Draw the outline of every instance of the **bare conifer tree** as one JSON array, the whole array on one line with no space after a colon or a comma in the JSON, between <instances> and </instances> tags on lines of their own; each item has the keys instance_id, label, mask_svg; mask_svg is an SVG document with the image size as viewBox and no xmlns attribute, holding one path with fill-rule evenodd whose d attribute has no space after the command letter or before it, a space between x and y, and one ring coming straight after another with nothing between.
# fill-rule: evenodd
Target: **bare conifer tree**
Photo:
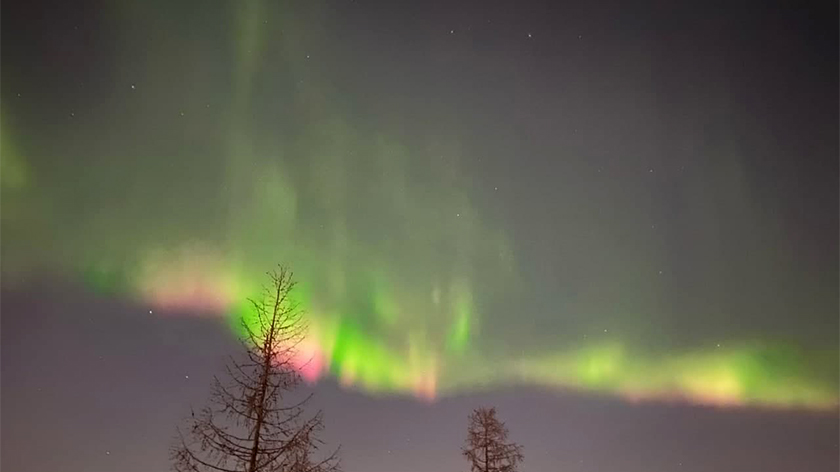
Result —
<instances>
[{"instance_id":1,"label":"bare conifer tree","mask_svg":"<svg viewBox=\"0 0 840 472\"><path fill-rule=\"evenodd\" d=\"M179 472L334 472L338 470L337 450L321 461L311 459L323 444L317 437L324 426L321 411L312 416L306 416L304 408L310 397L292 403L283 397L300 384L301 378L294 364L296 348L306 334L306 325L302 318L303 312L289 296L295 286L291 272L282 268L268 274L272 283L263 293L261 300L250 300L253 307L253 319L241 320L245 335L242 340L246 353L241 360L231 359L226 369L226 382L215 377L209 405L188 419L188 428L178 430L178 440L172 450L174 470Z\"/></svg>"},{"instance_id":2,"label":"bare conifer tree","mask_svg":"<svg viewBox=\"0 0 840 472\"><path fill-rule=\"evenodd\" d=\"M512 442L508 442L508 431L504 423L497 418L495 408L478 408L469 415L468 435L462 453L470 463L472 472L517 472L517 466L524 458L522 446Z\"/></svg>"}]
</instances>

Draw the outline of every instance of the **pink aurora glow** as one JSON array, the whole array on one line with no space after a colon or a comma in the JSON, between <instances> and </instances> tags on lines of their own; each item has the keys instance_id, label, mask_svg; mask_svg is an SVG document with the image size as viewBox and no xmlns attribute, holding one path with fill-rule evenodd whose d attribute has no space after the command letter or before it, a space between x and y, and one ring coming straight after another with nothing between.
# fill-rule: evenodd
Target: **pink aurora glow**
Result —
<instances>
[{"instance_id":1,"label":"pink aurora glow","mask_svg":"<svg viewBox=\"0 0 840 472\"><path fill-rule=\"evenodd\" d=\"M237 298L236 286L225 263L215 252L199 246L190 246L174 251L161 251L148 256L141 268L138 279L138 288L141 298L162 310L185 312L199 315L222 316Z\"/></svg>"},{"instance_id":2,"label":"pink aurora glow","mask_svg":"<svg viewBox=\"0 0 840 472\"><path fill-rule=\"evenodd\" d=\"M321 348L314 342L305 339L297 346L295 355L291 359L293 365L297 369L304 381L310 384L314 384L318 381L326 367L326 361L325 356Z\"/></svg>"}]
</instances>

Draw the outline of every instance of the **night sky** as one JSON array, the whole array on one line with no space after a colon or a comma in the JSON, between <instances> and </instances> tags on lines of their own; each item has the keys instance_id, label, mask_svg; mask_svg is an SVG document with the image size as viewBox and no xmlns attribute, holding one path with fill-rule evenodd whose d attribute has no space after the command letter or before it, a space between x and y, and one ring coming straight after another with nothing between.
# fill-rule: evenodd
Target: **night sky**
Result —
<instances>
[{"instance_id":1,"label":"night sky","mask_svg":"<svg viewBox=\"0 0 840 472\"><path fill-rule=\"evenodd\" d=\"M0 219L2 234L2 470L21 472L161 472L169 469L168 449L180 420L208 397L212 377L237 348L235 321L277 262L293 268L311 329L302 350L303 376L325 414L327 442L341 446L345 472L458 472L468 469L460 453L471 408L492 404L526 451L522 472L721 472L836 471L840 465L838 417L840 398L838 203L838 8L835 2L560 2L212 1L24 2L2 2L0 109Z\"/></svg>"}]
</instances>

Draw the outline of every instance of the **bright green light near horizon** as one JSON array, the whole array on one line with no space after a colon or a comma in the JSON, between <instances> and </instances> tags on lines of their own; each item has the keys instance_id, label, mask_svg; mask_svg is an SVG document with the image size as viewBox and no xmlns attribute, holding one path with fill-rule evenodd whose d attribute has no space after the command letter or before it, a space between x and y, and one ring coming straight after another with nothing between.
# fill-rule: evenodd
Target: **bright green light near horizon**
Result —
<instances>
[{"instance_id":1,"label":"bright green light near horizon","mask_svg":"<svg viewBox=\"0 0 840 472\"><path fill-rule=\"evenodd\" d=\"M389 323L376 317L311 313L309 317L310 335L300 361L305 367L304 377L313 382L324 375L331 375L344 385L358 388L371 393L406 393L427 399L498 385L525 383L614 395L632 400L676 400L706 405L820 409L837 408L838 398L837 384L831 381L832 353L809 353L784 345L753 344L729 347L711 346L706 350L664 353L657 355L634 352L618 340L600 340L569 350L559 350L554 354L522 358L516 361L491 361L466 350L470 313L463 310L442 345L436 345L421 333L405 331L403 336L378 336L358 321ZM249 305L240 305L231 319L248 318ZM466 382L459 378L459 368L481 373ZM306 291L301 289L294 300L305 306L311 303Z\"/></svg>"},{"instance_id":2,"label":"bright green light near horizon","mask_svg":"<svg viewBox=\"0 0 840 472\"><path fill-rule=\"evenodd\" d=\"M817 355L810 355L783 345L775 346L756 344L727 348L711 347L707 350L659 355L631 354L619 342L607 342L541 359L523 361L514 366L522 378L531 382L614 394L633 399L680 399L695 403L725 406L749 405L788 408L835 408L838 403L837 383L831 381L832 353L828 352Z\"/></svg>"}]
</instances>

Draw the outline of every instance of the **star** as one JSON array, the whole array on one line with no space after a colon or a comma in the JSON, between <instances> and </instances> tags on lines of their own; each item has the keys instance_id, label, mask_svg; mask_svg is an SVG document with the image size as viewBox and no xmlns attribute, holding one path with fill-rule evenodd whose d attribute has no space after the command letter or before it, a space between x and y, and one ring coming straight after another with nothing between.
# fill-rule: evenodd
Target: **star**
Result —
<instances>
[{"instance_id":1,"label":"star","mask_svg":"<svg viewBox=\"0 0 840 472\"><path fill-rule=\"evenodd\" d=\"M527 34L528 38L532 38L532 34L530 33Z\"/></svg>"},{"instance_id":2,"label":"star","mask_svg":"<svg viewBox=\"0 0 840 472\"><path fill-rule=\"evenodd\" d=\"M451 29L449 33L451 34L454 34L454 28L452 31Z\"/></svg>"},{"instance_id":3,"label":"star","mask_svg":"<svg viewBox=\"0 0 840 472\"><path fill-rule=\"evenodd\" d=\"M309 59L310 57L310 55L306 55L306 59Z\"/></svg>"},{"instance_id":4,"label":"star","mask_svg":"<svg viewBox=\"0 0 840 472\"><path fill-rule=\"evenodd\" d=\"M136 88L135 84L131 84L130 87L132 90L136 89Z\"/></svg>"},{"instance_id":5,"label":"star","mask_svg":"<svg viewBox=\"0 0 840 472\"><path fill-rule=\"evenodd\" d=\"M106 451L105 453L106 455L110 455L110 451Z\"/></svg>"},{"instance_id":6,"label":"star","mask_svg":"<svg viewBox=\"0 0 840 472\"><path fill-rule=\"evenodd\" d=\"M149 314L152 314L154 312L151 310L149 310Z\"/></svg>"},{"instance_id":7,"label":"star","mask_svg":"<svg viewBox=\"0 0 840 472\"><path fill-rule=\"evenodd\" d=\"M664 271L660 270L658 272L660 275L664 273L662 272Z\"/></svg>"},{"instance_id":8,"label":"star","mask_svg":"<svg viewBox=\"0 0 840 472\"><path fill-rule=\"evenodd\" d=\"M498 187L494 187L494 190L497 191L498 189Z\"/></svg>"},{"instance_id":9,"label":"star","mask_svg":"<svg viewBox=\"0 0 840 472\"><path fill-rule=\"evenodd\" d=\"M185 375L185 379L189 379L189 375Z\"/></svg>"},{"instance_id":10,"label":"star","mask_svg":"<svg viewBox=\"0 0 840 472\"><path fill-rule=\"evenodd\" d=\"M182 110L180 113L180 116L184 116L184 112Z\"/></svg>"}]
</instances>

